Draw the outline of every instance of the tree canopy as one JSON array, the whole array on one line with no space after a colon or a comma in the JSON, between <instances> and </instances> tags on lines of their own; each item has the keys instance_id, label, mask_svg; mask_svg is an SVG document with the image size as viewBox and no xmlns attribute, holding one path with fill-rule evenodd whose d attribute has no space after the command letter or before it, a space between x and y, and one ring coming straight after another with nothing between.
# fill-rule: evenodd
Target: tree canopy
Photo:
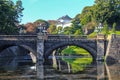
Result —
<instances>
[{"instance_id":1,"label":"tree canopy","mask_svg":"<svg viewBox=\"0 0 120 80\"><path fill-rule=\"evenodd\" d=\"M0 0L0 34L17 34L18 32L18 27L17 29L18 24L21 20L22 15L23 17L22 13L23 9L22 5L22 1L20 0L16 1L16 4L14 4L12 0Z\"/></svg>"},{"instance_id":2,"label":"tree canopy","mask_svg":"<svg viewBox=\"0 0 120 80\"><path fill-rule=\"evenodd\" d=\"M38 27L39 26L41 25L42 26L46 28L46 30L49 26L49 23L47 21L40 19L39 19L34 22L34 26Z\"/></svg>"},{"instance_id":3,"label":"tree canopy","mask_svg":"<svg viewBox=\"0 0 120 80\"><path fill-rule=\"evenodd\" d=\"M92 6L87 6L82 10L81 14L76 15L76 17L74 19L79 21L82 26L84 26L84 28L87 27L87 29L92 29L90 28L94 27L98 26L99 23L102 23L104 25L106 22L110 28L110 25L112 28L113 23L120 23L120 0L95 0L95 4Z\"/></svg>"},{"instance_id":4,"label":"tree canopy","mask_svg":"<svg viewBox=\"0 0 120 80\"><path fill-rule=\"evenodd\" d=\"M116 23L120 22L119 18L120 20L120 0L95 0L95 4L94 8L95 6L94 13L97 13L95 17L95 18L98 22L102 22L102 23L106 21L107 23L112 24L115 22L118 22Z\"/></svg>"}]
</instances>

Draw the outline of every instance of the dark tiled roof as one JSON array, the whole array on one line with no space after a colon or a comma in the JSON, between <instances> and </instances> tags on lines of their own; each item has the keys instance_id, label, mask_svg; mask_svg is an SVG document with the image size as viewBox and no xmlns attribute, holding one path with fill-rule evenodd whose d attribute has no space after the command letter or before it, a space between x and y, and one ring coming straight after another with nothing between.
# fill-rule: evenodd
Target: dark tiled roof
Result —
<instances>
[{"instance_id":1,"label":"dark tiled roof","mask_svg":"<svg viewBox=\"0 0 120 80\"><path fill-rule=\"evenodd\" d=\"M62 20L60 19L67 20L71 20L72 18L67 15L61 17L57 20Z\"/></svg>"}]
</instances>

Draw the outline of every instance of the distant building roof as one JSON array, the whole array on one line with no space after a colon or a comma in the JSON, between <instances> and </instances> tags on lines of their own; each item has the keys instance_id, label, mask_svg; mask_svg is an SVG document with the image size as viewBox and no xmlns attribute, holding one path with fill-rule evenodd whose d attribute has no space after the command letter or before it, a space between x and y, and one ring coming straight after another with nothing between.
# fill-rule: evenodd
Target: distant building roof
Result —
<instances>
[{"instance_id":1,"label":"distant building roof","mask_svg":"<svg viewBox=\"0 0 120 80\"><path fill-rule=\"evenodd\" d=\"M63 20L72 20L72 18L67 15L63 16L57 19L58 21Z\"/></svg>"},{"instance_id":2,"label":"distant building roof","mask_svg":"<svg viewBox=\"0 0 120 80\"><path fill-rule=\"evenodd\" d=\"M49 20L47 21L51 24L55 24L58 28L58 26L62 26L64 29L64 27L68 27L73 24L71 22L72 18L67 15L66 15L64 16L63 16L59 18L56 20Z\"/></svg>"}]
</instances>

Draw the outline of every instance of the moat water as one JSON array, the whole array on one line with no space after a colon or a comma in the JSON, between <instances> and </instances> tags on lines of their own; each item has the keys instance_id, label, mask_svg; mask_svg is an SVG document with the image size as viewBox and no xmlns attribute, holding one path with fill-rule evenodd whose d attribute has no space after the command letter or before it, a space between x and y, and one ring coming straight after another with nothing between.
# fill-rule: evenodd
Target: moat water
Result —
<instances>
[{"instance_id":1,"label":"moat water","mask_svg":"<svg viewBox=\"0 0 120 80\"><path fill-rule=\"evenodd\" d=\"M16 57L12 58L8 57L0 58L0 80L120 80L120 63L116 63L108 64L107 63L98 61L99 62L93 62L89 64L87 64L81 63L80 58L78 57L67 57L63 58L63 57L56 58L50 57L43 65L43 62L41 61L38 62L41 64L37 64L37 70L36 68L36 64L32 63L32 60L21 56L22 57ZM80 61L75 61L78 60Z\"/></svg>"}]
</instances>

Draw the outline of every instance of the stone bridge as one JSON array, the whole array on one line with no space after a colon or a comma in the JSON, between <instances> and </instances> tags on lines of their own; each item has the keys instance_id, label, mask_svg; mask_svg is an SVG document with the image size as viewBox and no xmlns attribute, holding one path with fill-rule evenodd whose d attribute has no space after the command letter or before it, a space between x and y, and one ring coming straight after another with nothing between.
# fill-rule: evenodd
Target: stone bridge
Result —
<instances>
[{"instance_id":1,"label":"stone bridge","mask_svg":"<svg viewBox=\"0 0 120 80\"><path fill-rule=\"evenodd\" d=\"M79 37L71 36L48 36L48 39L44 41L44 48L45 50L44 51L45 55L43 56L47 57L55 50L59 49L60 47L61 49L69 45L74 45L85 49L86 50L92 55L93 59L96 59L97 55L97 46L96 39L88 39L84 37L80 37L79 35Z\"/></svg>"},{"instance_id":2,"label":"stone bridge","mask_svg":"<svg viewBox=\"0 0 120 80\"><path fill-rule=\"evenodd\" d=\"M30 51L35 58L37 55L38 60L41 56L44 57L46 60L52 52L53 51L59 48L64 48L65 46L72 45L78 46L85 49L86 50L92 55L94 62L97 59L102 59L104 55L106 50L105 41L103 38L99 39L87 39L86 36L77 36L61 35L48 35L44 36L38 35L0 35L0 52L4 51L3 50L12 46L19 46L24 48Z\"/></svg>"}]
</instances>

